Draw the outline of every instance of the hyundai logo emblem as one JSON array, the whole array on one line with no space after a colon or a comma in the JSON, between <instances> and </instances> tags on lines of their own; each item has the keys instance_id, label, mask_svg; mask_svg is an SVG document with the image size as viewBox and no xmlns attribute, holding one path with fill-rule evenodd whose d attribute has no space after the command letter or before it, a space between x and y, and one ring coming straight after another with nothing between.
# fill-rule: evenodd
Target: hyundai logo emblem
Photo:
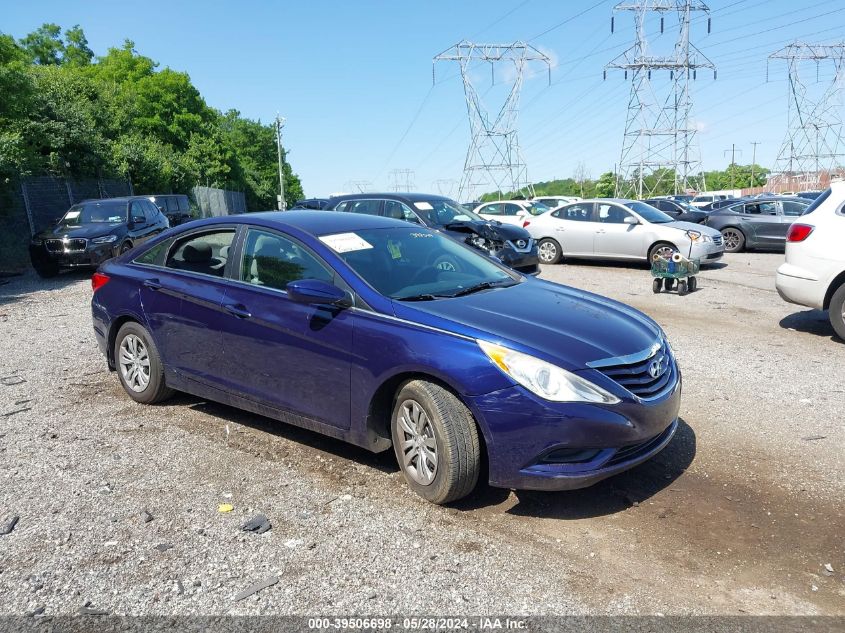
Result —
<instances>
[{"instance_id":1,"label":"hyundai logo emblem","mask_svg":"<svg viewBox=\"0 0 845 633\"><path fill-rule=\"evenodd\" d=\"M662 373L663 368L662 365L662 358L652 361L649 367L649 373L652 378L658 378Z\"/></svg>"},{"instance_id":2,"label":"hyundai logo emblem","mask_svg":"<svg viewBox=\"0 0 845 633\"><path fill-rule=\"evenodd\" d=\"M528 243L524 240L518 240L516 243L517 247L520 248L525 248L527 244Z\"/></svg>"}]
</instances>

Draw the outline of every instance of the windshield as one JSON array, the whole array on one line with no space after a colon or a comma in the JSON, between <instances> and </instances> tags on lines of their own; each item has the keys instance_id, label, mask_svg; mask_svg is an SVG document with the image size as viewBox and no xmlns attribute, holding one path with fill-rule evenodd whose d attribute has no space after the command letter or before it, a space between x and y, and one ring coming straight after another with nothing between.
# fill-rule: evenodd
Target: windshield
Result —
<instances>
[{"instance_id":1,"label":"windshield","mask_svg":"<svg viewBox=\"0 0 845 633\"><path fill-rule=\"evenodd\" d=\"M126 221L127 213L127 202L102 201L82 203L72 206L61 219L59 224L65 226L78 226L83 224L96 223L118 223Z\"/></svg>"},{"instance_id":2,"label":"windshield","mask_svg":"<svg viewBox=\"0 0 845 633\"><path fill-rule=\"evenodd\" d=\"M442 227L452 223L467 222L474 221L485 222L485 220L470 210L456 202L444 199L423 200L413 202L416 212L422 217L424 222L429 226Z\"/></svg>"},{"instance_id":3,"label":"windshield","mask_svg":"<svg viewBox=\"0 0 845 633\"><path fill-rule=\"evenodd\" d=\"M674 221L674 218L643 202L635 201L626 204L626 206L638 214L643 219L651 223L665 223Z\"/></svg>"},{"instance_id":4,"label":"windshield","mask_svg":"<svg viewBox=\"0 0 845 633\"><path fill-rule=\"evenodd\" d=\"M522 279L519 275L508 270L470 248L466 247L439 233L424 228L410 226L363 230L323 236L319 239L336 252L361 278L382 295L398 300L426 300L466 294L481 285L480 290L493 286L513 285Z\"/></svg>"}]
</instances>

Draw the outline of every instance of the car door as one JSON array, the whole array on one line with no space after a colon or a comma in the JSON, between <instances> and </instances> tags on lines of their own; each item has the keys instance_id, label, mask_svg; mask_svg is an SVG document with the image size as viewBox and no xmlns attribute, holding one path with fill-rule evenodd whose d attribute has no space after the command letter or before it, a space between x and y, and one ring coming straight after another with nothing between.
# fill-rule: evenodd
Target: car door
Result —
<instances>
[{"instance_id":1,"label":"car door","mask_svg":"<svg viewBox=\"0 0 845 633\"><path fill-rule=\"evenodd\" d=\"M222 301L227 283L225 277L226 270L230 266L229 255L236 233L236 226L216 226L192 232L185 236L161 243L164 250L141 285L141 299L144 311L166 366L188 379L216 386L216 368L219 364L221 344L220 323L224 316ZM135 263L150 263L139 258Z\"/></svg>"},{"instance_id":2,"label":"car door","mask_svg":"<svg viewBox=\"0 0 845 633\"><path fill-rule=\"evenodd\" d=\"M783 225L778 212L778 201L769 201L751 202L744 204L740 213L740 224L746 236L746 244L750 246L769 246L781 243L785 240L785 230L782 238L778 238Z\"/></svg>"},{"instance_id":3,"label":"car door","mask_svg":"<svg viewBox=\"0 0 845 633\"><path fill-rule=\"evenodd\" d=\"M561 245L562 254L569 256L592 256L594 236L596 228L592 218L594 203L574 203L560 208L549 215L557 219L553 222L554 232L553 238Z\"/></svg>"},{"instance_id":4,"label":"car door","mask_svg":"<svg viewBox=\"0 0 845 633\"><path fill-rule=\"evenodd\" d=\"M150 213L147 208L146 200L133 200L129 207L130 233L133 245L142 243L151 237L156 231L156 223L148 221Z\"/></svg>"},{"instance_id":5,"label":"car door","mask_svg":"<svg viewBox=\"0 0 845 633\"><path fill-rule=\"evenodd\" d=\"M165 230L166 226L163 220L163 216L159 210L151 201L146 200L142 202L144 206L146 220L149 229L145 234L143 238L145 240L151 238Z\"/></svg>"},{"instance_id":6,"label":"car door","mask_svg":"<svg viewBox=\"0 0 845 633\"><path fill-rule=\"evenodd\" d=\"M498 218L501 222L514 225L521 226L525 218L531 215L523 207L515 203L503 203L502 215Z\"/></svg>"},{"instance_id":7,"label":"car door","mask_svg":"<svg viewBox=\"0 0 845 633\"><path fill-rule=\"evenodd\" d=\"M619 205L608 203L596 203L594 217L598 226L595 232L594 249L595 255L600 257L632 259L644 257L644 237L643 226L631 212ZM636 225L625 221L629 219L637 220Z\"/></svg>"},{"instance_id":8,"label":"car door","mask_svg":"<svg viewBox=\"0 0 845 633\"><path fill-rule=\"evenodd\" d=\"M300 242L282 233L252 226L246 232L233 274L234 280L225 294L223 309L227 312L222 321L222 362L217 370L224 377L226 388L250 400L340 428L350 428L350 386L352 342L354 318L352 311L298 303L289 299L286 284L306 277L344 285L330 268Z\"/></svg>"}]
</instances>

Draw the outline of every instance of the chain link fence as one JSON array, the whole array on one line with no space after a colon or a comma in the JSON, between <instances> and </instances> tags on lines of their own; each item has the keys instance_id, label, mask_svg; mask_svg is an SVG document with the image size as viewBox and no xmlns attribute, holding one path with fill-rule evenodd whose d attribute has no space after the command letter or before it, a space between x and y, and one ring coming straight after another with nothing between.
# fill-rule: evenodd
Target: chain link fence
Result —
<instances>
[{"instance_id":1,"label":"chain link fence","mask_svg":"<svg viewBox=\"0 0 845 633\"><path fill-rule=\"evenodd\" d=\"M201 212L202 217L215 217L236 214L247 213L245 193L202 186L195 186L192 191L194 199Z\"/></svg>"}]
</instances>

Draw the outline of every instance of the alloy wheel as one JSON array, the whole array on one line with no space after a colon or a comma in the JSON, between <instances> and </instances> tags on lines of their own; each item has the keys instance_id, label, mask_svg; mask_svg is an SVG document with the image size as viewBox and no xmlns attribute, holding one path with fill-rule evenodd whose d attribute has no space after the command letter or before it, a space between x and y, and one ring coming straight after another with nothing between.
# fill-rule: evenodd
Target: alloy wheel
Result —
<instances>
[{"instance_id":1,"label":"alloy wheel","mask_svg":"<svg viewBox=\"0 0 845 633\"><path fill-rule=\"evenodd\" d=\"M676 250L672 247L668 245L664 245L656 249L654 253L664 259L670 259L675 254Z\"/></svg>"},{"instance_id":2,"label":"alloy wheel","mask_svg":"<svg viewBox=\"0 0 845 633\"><path fill-rule=\"evenodd\" d=\"M540 260L545 263L553 262L557 254L557 248L553 243L549 242L545 242L540 244L538 252Z\"/></svg>"},{"instance_id":3,"label":"alloy wheel","mask_svg":"<svg viewBox=\"0 0 845 633\"><path fill-rule=\"evenodd\" d=\"M428 416L420 404L414 400L405 400L400 409L398 424L400 434L400 445L404 468L408 475L416 482L422 485L430 485L436 476L438 464L438 455L437 444L432 424Z\"/></svg>"},{"instance_id":4,"label":"alloy wheel","mask_svg":"<svg viewBox=\"0 0 845 633\"><path fill-rule=\"evenodd\" d=\"M739 248L742 241L741 235L735 230L728 229L722 232L724 249L729 251L733 251Z\"/></svg>"},{"instance_id":5,"label":"alloy wheel","mask_svg":"<svg viewBox=\"0 0 845 633\"><path fill-rule=\"evenodd\" d=\"M122 339L119 351L118 362L121 374L126 385L135 392L142 392L147 388L150 378L150 358L147 348L142 339L134 334L129 334Z\"/></svg>"}]
</instances>

